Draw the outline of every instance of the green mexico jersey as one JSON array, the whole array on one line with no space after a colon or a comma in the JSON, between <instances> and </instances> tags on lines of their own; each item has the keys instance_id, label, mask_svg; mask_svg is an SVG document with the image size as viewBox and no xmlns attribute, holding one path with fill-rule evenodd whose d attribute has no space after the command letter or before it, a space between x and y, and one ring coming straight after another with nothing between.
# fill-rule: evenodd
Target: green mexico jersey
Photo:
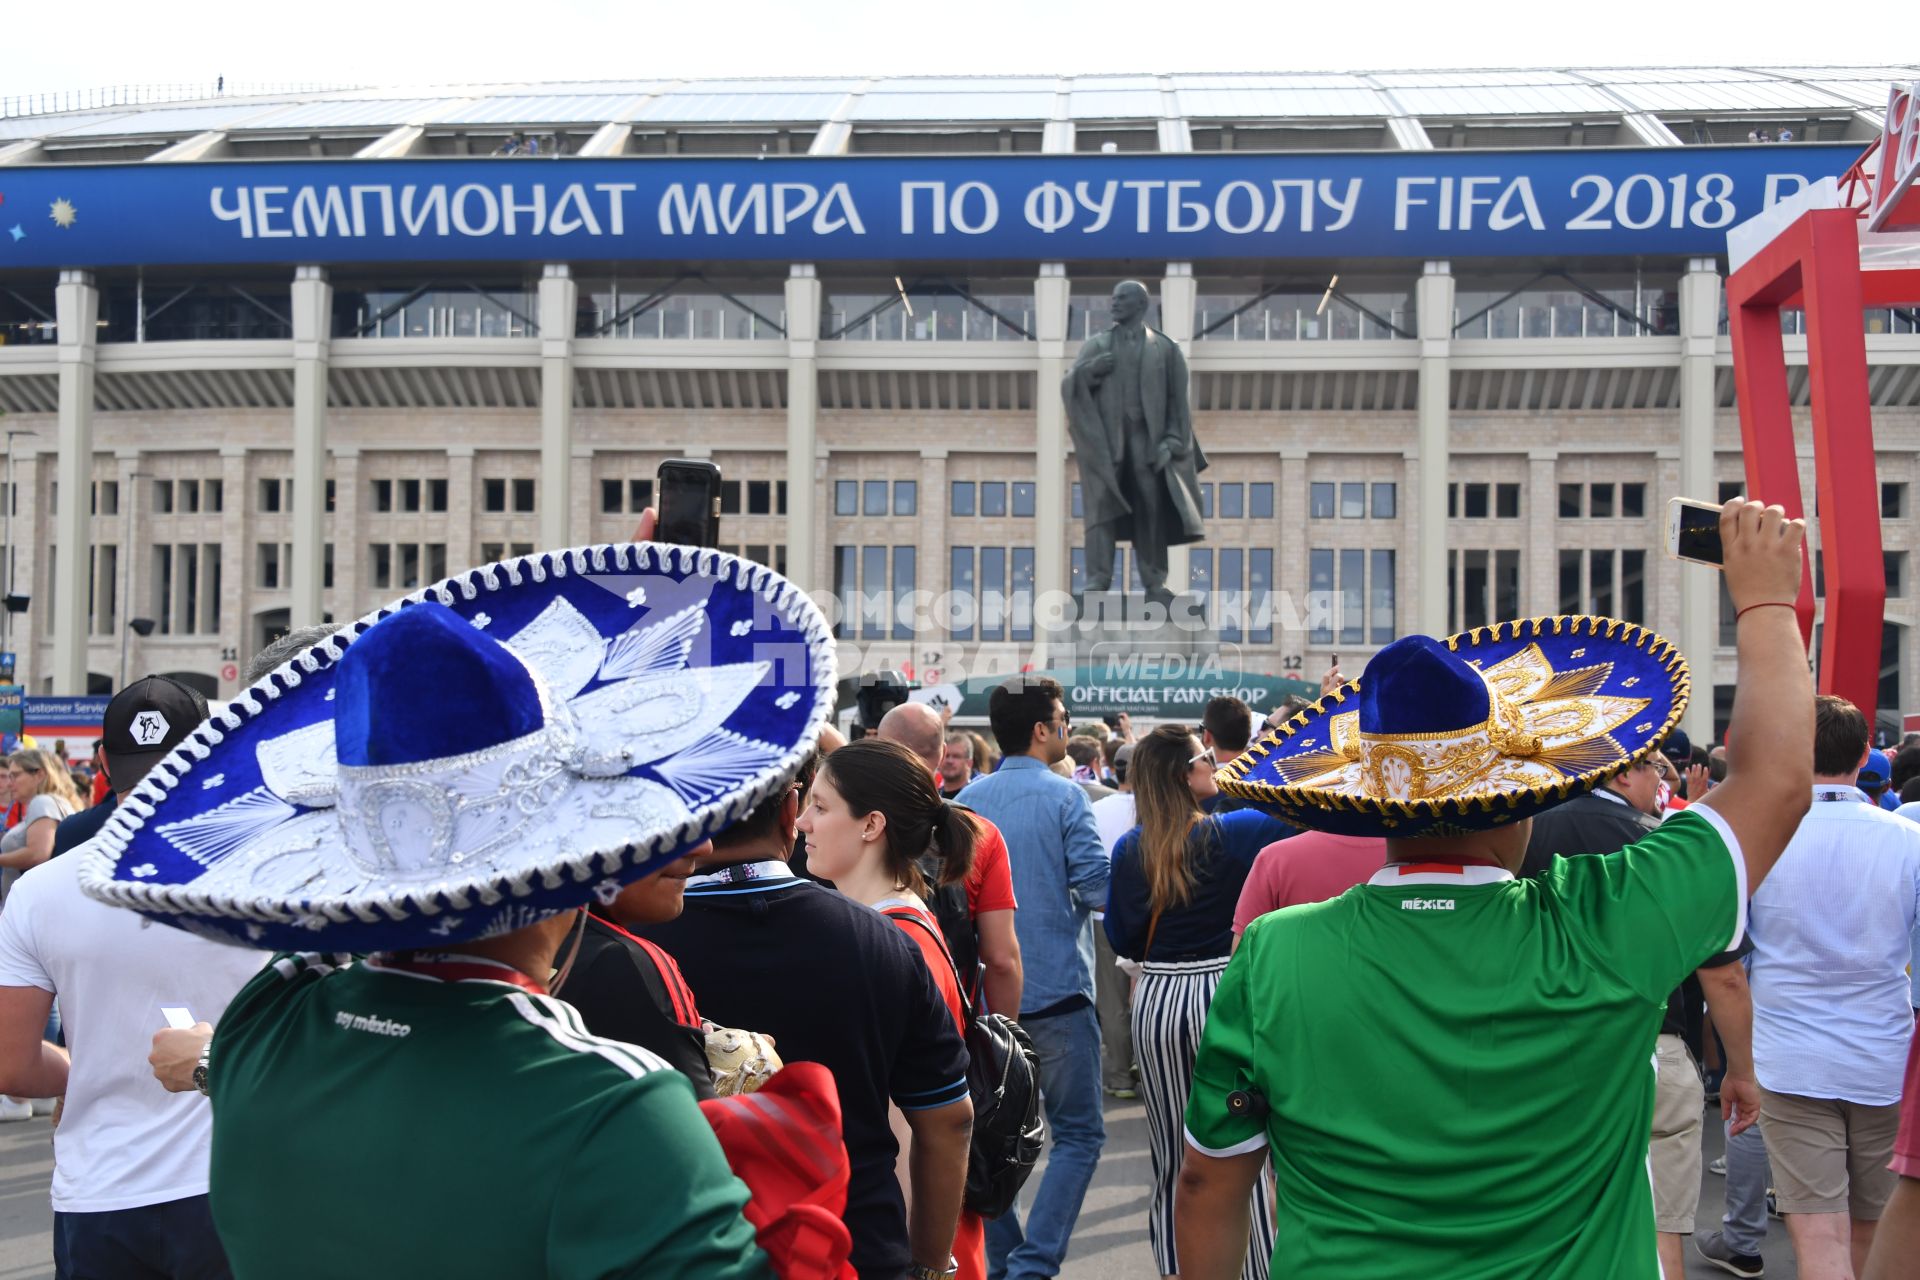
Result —
<instances>
[{"instance_id":1,"label":"green mexico jersey","mask_svg":"<svg viewBox=\"0 0 1920 1280\"><path fill-rule=\"evenodd\" d=\"M588 1036L571 1006L503 980L448 980L368 963L333 968L333 957L284 955L243 988L222 1017L211 1052L214 1123L210 1198L217 1227L238 1280L459 1277L463 1280L753 1279L771 1275L742 1211L747 1200L685 1079L645 1049ZM460 956L470 973L491 962Z\"/></svg>"},{"instance_id":2,"label":"green mexico jersey","mask_svg":"<svg viewBox=\"0 0 1920 1280\"><path fill-rule=\"evenodd\" d=\"M1395 865L1337 899L1262 916L1246 932L1208 1013L1186 1119L1189 1142L1207 1154L1232 1155L1270 1145L1280 1219L1271 1274L1280 1278L1507 1280L1653 1280L1659 1276L1647 1165L1654 1083L1652 1052L1669 993L1702 961L1735 945L1744 928L1744 874L1735 840L1719 816L1701 807L1675 816L1638 843L1610 856L1557 859L1542 879L1522 882L1493 866ZM1229 1110L1234 1090L1263 1094L1271 1109L1264 1121Z\"/></svg>"}]
</instances>

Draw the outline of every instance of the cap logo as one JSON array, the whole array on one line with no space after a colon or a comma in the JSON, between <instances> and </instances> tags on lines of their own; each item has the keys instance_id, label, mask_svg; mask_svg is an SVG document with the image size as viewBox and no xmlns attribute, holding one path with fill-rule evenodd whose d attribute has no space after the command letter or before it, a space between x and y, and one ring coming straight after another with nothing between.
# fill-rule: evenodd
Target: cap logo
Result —
<instances>
[{"instance_id":1,"label":"cap logo","mask_svg":"<svg viewBox=\"0 0 1920 1280\"><path fill-rule=\"evenodd\" d=\"M129 727L129 734L135 744L144 747L149 747L157 745L164 741L170 726L162 713L152 710L138 712Z\"/></svg>"}]
</instances>

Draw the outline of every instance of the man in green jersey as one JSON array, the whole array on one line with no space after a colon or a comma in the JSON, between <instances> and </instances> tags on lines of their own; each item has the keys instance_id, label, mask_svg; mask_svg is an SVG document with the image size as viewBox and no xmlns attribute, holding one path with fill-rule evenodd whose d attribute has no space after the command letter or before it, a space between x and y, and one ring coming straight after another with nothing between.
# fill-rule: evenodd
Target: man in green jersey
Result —
<instances>
[{"instance_id":1,"label":"man in green jersey","mask_svg":"<svg viewBox=\"0 0 1920 1280\"><path fill-rule=\"evenodd\" d=\"M1387 837L1388 862L1371 881L1332 901L1270 913L1249 927L1209 1011L1187 1115L1188 1147L1177 1203L1183 1280L1225 1280L1239 1273L1247 1246L1247 1197L1263 1163L1272 1158L1280 1220L1272 1274L1306 1279L1653 1280L1658 1274L1646 1161L1654 1087L1652 1053L1669 992L1704 960L1739 943L1748 892L1774 865L1807 805L1813 717L1809 672L1791 604L1799 589L1803 527L1776 508L1735 501L1722 510L1726 584L1738 611L1739 671L1727 779L1710 797L1614 855L1556 860L1539 880L1517 881L1532 814L1597 785L1646 756L1681 716L1689 687L1684 659L1659 637L1617 620L1557 617L1502 624L1443 641L1409 636L1375 655L1363 675L1288 721L1222 774L1222 787L1305 827Z\"/></svg>"}]
</instances>

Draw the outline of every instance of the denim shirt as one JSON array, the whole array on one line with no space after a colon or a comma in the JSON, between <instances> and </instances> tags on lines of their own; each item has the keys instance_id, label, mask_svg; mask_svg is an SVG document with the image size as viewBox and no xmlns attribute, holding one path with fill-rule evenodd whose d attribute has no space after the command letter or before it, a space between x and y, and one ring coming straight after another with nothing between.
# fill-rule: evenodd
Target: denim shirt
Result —
<instances>
[{"instance_id":1,"label":"denim shirt","mask_svg":"<svg viewBox=\"0 0 1920 1280\"><path fill-rule=\"evenodd\" d=\"M1092 912L1106 908L1109 866L1085 791L1029 755L1006 758L995 773L975 779L955 798L995 824L1005 837L1017 901L1015 924L1025 975L1021 1012L1042 1011L1076 995L1094 999Z\"/></svg>"}]
</instances>

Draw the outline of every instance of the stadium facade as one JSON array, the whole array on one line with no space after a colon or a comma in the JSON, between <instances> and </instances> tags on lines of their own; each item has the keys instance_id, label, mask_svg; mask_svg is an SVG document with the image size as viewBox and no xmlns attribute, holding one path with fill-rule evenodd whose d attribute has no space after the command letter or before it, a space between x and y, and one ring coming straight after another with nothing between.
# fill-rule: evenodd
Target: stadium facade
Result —
<instances>
[{"instance_id":1,"label":"stadium facade","mask_svg":"<svg viewBox=\"0 0 1920 1280\"><path fill-rule=\"evenodd\" d=\"M1920 67L1890 66L611 83L237 95L0 116L0 407L7 439L10 648L29 693L80 693L153 669L231 697L244 659L289 623L348 618L462 567L520 551L625 537L664 457L709 456L724 470L725 543L851 605L841 627L858 659L951 678L1032 646L1031 595L1076 587L1084 571L1059 379L1120 278L1149 283L1160 328L1188 350L1211 536L1173 564L1247 671L1314 676L1336 653L1350 670L1396 633L1463 629L1513 615L1600 611L1672 636L1694 661L1698 731L1730 691L1733 623L1708 574L1684 573L1661 553L1666 499L1740 492L1743 469L1724 310L1725 228L1846 165L1879 132L1889 84L1920 79ZM1920 481L1920 329L1910 311L1865 314L1890 585L1880 701L1883 712L1920 702L1911 538ZM917 628L890 605L952 592L981 602ZM1805 416L1804 343L1789 338L1796 402Z\"/></svg>"}]
</instances>

